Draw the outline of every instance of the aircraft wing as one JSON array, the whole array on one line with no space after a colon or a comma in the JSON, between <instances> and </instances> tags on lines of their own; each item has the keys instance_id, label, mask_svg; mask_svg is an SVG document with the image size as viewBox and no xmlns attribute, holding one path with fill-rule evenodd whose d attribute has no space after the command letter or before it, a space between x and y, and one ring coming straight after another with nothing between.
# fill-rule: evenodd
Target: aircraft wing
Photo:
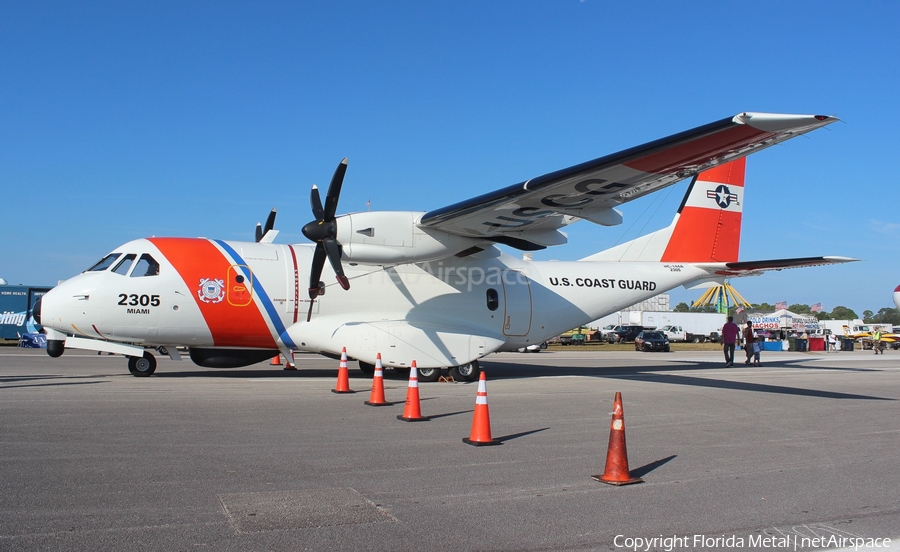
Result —
<instances>
[{"instance_id":1,"label":"aircraft wing","mask_svg":"<svg viewBox=\"0 0 900 552\"><path fill-rule=\"evenodd\" d=\"M859 259L840 256L824 256L820 257L807 257L801 258L735 262L708 264L699 266L718 276L733 277L752 276L759 275L766 271L793 268L817 266L854 262Z\"/></svg>"},{"instance_id":2,"label":"aircraft wing","mask_svg":"<svg viewBox=\"0 0 900 552\"><path fill-rule=\"evenodd\" d=\"M671 185L714 166L749 154L837 121L835 117L816 115L793 115L746 112L664 138L541 176L483 195L426 213L419 222L420 227L437 229L456 235L490 240L526 250L542 249L547 246L565 243L566 238L558 229L578 219L585 219L606 226L621 224L622 216L614 207Z\"/></svg>"}]
</instances>

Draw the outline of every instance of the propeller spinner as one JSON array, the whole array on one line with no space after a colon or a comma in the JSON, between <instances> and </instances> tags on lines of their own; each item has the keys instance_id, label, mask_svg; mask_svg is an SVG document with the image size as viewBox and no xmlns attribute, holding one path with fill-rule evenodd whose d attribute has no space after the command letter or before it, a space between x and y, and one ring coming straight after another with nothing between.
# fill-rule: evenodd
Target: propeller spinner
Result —
<instances>
[{"instance_id":1,"label":"propeller spinner","mask_svg":"<svg viewBox=\"0 0 900 552\"><path fill-rule=\"evenodd\" d=\"M349 280L344 274L341 262L341 245L336 241L337 230L335 219L335 214L345 173L347 169L347 161L345 157L337 167L326 194L325 203L323 207L318 187L314 185L311 191L311 207L315 220L307 224L302 228L302 232L307 238L316 243L311 267L309 291L309 296L311 300L307 321L311 318L313 300L324 292L324 285L319 282L326 258L330 263L335 273L337 281L343 289L348 290L350 286Z\"/></svg>"}]
</instances>

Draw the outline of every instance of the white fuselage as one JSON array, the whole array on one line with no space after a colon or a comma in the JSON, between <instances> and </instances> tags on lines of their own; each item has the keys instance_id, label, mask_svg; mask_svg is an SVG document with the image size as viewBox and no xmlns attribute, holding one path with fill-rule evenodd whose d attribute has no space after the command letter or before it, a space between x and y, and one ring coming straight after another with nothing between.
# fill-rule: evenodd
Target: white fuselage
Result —
<instances>
[{"instance_id":1,"label":"white fuselage","mask_svg":"<svg viewBox=\"0 0 900 552\"><path fill-rule=\"evenodd\" d=\"M43 298L43 325L64 334L140 345L307 350L338 355L345 346L350 356L372 363L380 352L386 365L407 366L415 359L420 367L459 365L494 351L511 350L538 342L705 275L689 266L647 262L533 262L506 255L492 247L467 257L392 266L377 266L348 263L344 269L352 285L346 292L333 283L314 303L310 322L306 320L309 304L306 281L313 250L312 246L174 238L150 238L129 242L112 253L139 256L146 254L160 263L158 274L145 276L108 270L86 272L60 284ZM322 280L334 281L327 268Z\"/></svg>"}]
</instances>

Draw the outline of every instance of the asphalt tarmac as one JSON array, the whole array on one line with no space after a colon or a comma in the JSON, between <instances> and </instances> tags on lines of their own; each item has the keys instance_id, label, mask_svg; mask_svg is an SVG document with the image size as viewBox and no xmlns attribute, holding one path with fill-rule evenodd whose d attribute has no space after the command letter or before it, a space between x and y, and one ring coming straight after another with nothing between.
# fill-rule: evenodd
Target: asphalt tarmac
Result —
<instances>
[{"instance_id":1,"label":"asphalt tarmac","mask_svg":"<svg viewBox=\"0 0 900 552\"><path fill-rule=\"evenodd\" d=\"M461 441L471 433L476 383L420 383L421 411L430 421L408 424L396 418L403 413L408 381L386 373L387 407L365 406L372 384L351 363L351 394L334 394L338 362L313 355L297 355L298 371L288 372L264 363L244 369L214 370L161 358L154 377L131 377L122 357L70 351L54 360L42 351L1 347L0 352L0 550L643 550L810 550L863 544L879 550L900 548L900 352L765 353L762 366L724 368L720 352L552 352L492 355L484 359L492 433L501 446L473 447ZM604 470L613 399L617 390L623 394L629 468L645 482L618 488L591 479Z\"/></svg>"}]
</instances>

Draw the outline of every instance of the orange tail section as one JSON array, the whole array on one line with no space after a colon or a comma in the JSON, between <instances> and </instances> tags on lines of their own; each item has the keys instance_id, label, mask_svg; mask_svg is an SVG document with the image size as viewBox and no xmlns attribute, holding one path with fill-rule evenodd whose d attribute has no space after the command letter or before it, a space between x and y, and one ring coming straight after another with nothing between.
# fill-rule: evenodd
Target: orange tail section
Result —
<instances>
[{"instance_id":1,"label":"orange tail section","mask_svg":"<svg viewBox=\"0 0 900 552\"><path fill-rule=\"evenodd\" d=\"M670 239L660 261L665 262L734 262L738 260L741 225L746 158L742 157L699 174L692 183L678 212Z\"/></svg>"}]
</instances>

